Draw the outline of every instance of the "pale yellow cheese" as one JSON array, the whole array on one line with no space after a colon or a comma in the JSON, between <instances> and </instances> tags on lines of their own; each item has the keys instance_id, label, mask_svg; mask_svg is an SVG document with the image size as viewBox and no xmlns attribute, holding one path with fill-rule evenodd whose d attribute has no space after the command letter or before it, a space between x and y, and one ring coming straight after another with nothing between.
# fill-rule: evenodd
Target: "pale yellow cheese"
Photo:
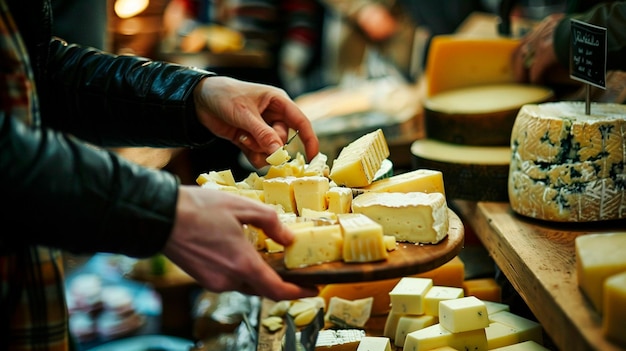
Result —
<instances>
[{"instance_id":1,"label":"pale yellow cheese","mask_svg":"<svg viewBox=\"0 0 626 351\"><path fill-rule=\"evenodd\" d=\"M326 193L329 189L329 179L322 176L306 176L297 178L292 182L294 196L296 204L297 212L300 214L303 208L306 208L317 211L325 211L327 208Z\"/></svg>"},{"instance_id":2,"label":"pale yellow cheese","mask_svg":"<svg viewBox=\"0 0 626 351\"><path fill-rule=\"evenodd\" d=\"M343 213L350 213L351 211L352 198L353 198L352 192L350 188L341 187L333 186L326 192L326 198L328 206L327 210L338 214Z\"/></svg>"},{"instance_id":3,"label":"pale yellow cheese","mask_svg":"<svg viewBox=\"0 0 626 351\"><path fill-rule=\"evenodd\" d=\"M473 296L467 296L458 299L444 300L439 303L439 320L442 327L453 333L456 333L486 328L489 324L489 318L486 306L481 300Z\"/></svg>"},{"instance_id":4,"label":"pale yellow cheese","mask_svg":"<svg viewBox=\"0 0 626 351\"><path fill-rule=\"evenodd\" d=\"M602 331L605 336L622 347L626 347L626 271L616 274L606 279L604 286L604 313L602 323Z\"/></svg>"},{"instance_id":5,"label":"pale yellow cheese","mask_svg":"<svg viewBox=\"0 0 626 351\"><path fill-rule=\"evenodd\" d=\"M424 314L425 310L425 296L428 291L433 285L432 279L424 278L406 277L402 277L389 293L392 311L400 313L417 315Z\"/></svg>"},{"instance_id":6,"label":"pale yellow cheese","mask_svg":"<svg viewBox=\"0 0 626 351\"><path fill-rule=\"evenodd\" d=\"M395 236L389 235L383 235L383 240L385 247L387 251L392 251L397 249L397 242L395 238Z\"/></svg>"},{"instance_id":7,"label":"pale yellow cheese","mask_svg":"<svg viewBox=\"0 0 626 351\"><path fill-rule=\"evenodd\" d=\"M293 182L298 178L291 176L287 177L277 177L263 180L263 191L265 203L272 204L281 205L285 212L291 212L296 213L297 209L293 188Z\"/></svg>"},{"instance_id":8,"label":"pale yellow cheese","mask_svg":"<svg viewBox=\"0 0 626 351\"><path fill-rule=\"evenodd\" d=\"M304 171L303 176L321 176L328 177L328 175L330 170L328 164L327 166L327 162L328 156L320 152L310 161L308 165L306 165Z\"/></svg>"},{"instance_id":9,"label":"pale yellow cheese","mask_svg":"<svg viewBox=\"0 0 626 351\"><path fill-rule=\"evenodd\" d=\"M266 158L266 162L270 165L277 166L282 164L290 160L291 158L287 150L283 147L281 147L275 151Z\"/></svg>"},{"instance_id":10,"label":"pale yellow cheese","mask_svg":"<svg viewBox=\"0 0 626 351\"><path fill-rule=\"evenodd\" d=\"M362 338L356 351L392 351L390 341L390 339L385 337L367 336Z\"/></svg>"},{"instance_id":11,"label":"pale yellow cheese","mask_svg":"<svg viewBox=\"0 0 626 351\"><path fill-rule=\"evenodd\" d=\"M299 177L303 176L304 171L306 163L303 155L298 152L296 157L287 162L277 165L271 165L267 171L264 177L265 179L280 177L286 177L290 176Z\"/></svg>"},{"instance_id":12,"label":"pale yellow cheese","mask_svg":"<svg viewBox=\"0 0 626 351\"><path fill-rule=\"evenodd\" d=\"M519 343L528 340L523 340L518 329L512 326L511 326L497 322L492 322L485 330L489 349L493 349L511 345Z\"/></svg>"},{"instance_id":13,"label":"pale yellow cheese","mask_svg":"<svg viewBox=\"0 0 626 351\"><path fill-rule=\"evenodd\" d=\"M425 296L425 314L434 316L439 317L439 303L445 300L456 299L464 297L464 291L462 288L443 286L436 286L431 287Z\"/></svg>"},{"instance_id":14,"label":"pale yellow cheese","mask_svg":"<svg viewBox=\"0 0 626 351\"><path fill-rule=\"evenodd\" d=\"M290 245L285 247L284 254L284 260L285 266L289 269L305 267L326 262L341 261L343 256L342 247L343 239L340 226L337 224L332 225L318 226L307 228L293 229L294 239Z\"/></svg>"},{"instance_id":15,"label":"pale yellow cheese","mask_svg":"<svg viewBox=\"0 0 626 351\"><path fill-rule=\"evenodd\" d=\"M589 300L596 311L603 314L603 289L605 280L611 275L626 271L626 256L625 252L626 244L626 232L611 233L591 234L579 236L575 239L576 261L576 272L578 281L578 285L582 291Z\"/></svg>"},{"instance_id":16,"label":"pale yellow cheese","mask_svg":"<svg viewBox=\"0 0 626 351\"><path fill-rule=\"evenodd\" d=\"M433 37L429 46L427 65L425 73L426 85L426 95L431 96L444 91L464 87L488 84L514 82L511 60L512 51L518 46L519 40L501 37L497 38L485 38L467 37L455 35L438 35Z\"/></svg>"},{"instance_id":17,"label":"pale yellow cheese","mask_svg":"<svg viewBox=\"0 0 626 351\"><path fill-rule=\"evenodd\" d=\"M283 252L284 250L284 246L276 242L272 239L270 238L266 238L265 241L265 250L269 253L274 253Z\"/></svg>"},{"instance_id":18,"label":"pale yellow cheese","mask_svg":"<svg viewBox=\"0 0 626 351\"><path fill-rule=\"evenodd\" d=\"M415 243L438 243L447 236L449 221L448 210L445 196L441 193L423 193L419 192L403 193L387 193L367 192L352 199L352 212L366 215L383 226L384 235L394 235L397 241Z\"/></svg>"},{"instance_id":19,"label":"pale yellow cheese","mask_svg":"<svg viewBox=\"0 0 626 351\"><path fill-rule=\"evenodd\" d=\"M436 324L438 319L434 316L425 314L423 315L405 315L400 317L397 324L396 331L394 338L393 337L395 346L402 347L404 346L406 335L417 330Z\"/></svg>"},{"instance_id":20,"label":"pale yellow cheese","mask_svg":"<svg viewBox=\"0 0 626 351\"><path fill-rule=\"evenodd\" d=\"M520 341L524 341L531 340L539 344L543 344L543 332L541 324L508 311L500 311L489 316L489 319L494 323L500 323L508 326L516 330L516 333Z\"/></svg>"},{"instance_id":21,"label":"pale yellow cheese","mask_svg":"<svg viewBox=\"0 0 626 351\"><path fill-rule=\"evenodd\" d=\"M490 351L548 351L551 350L538 343L534 341L530 340L506 346L495 348Z\"/></svg>"},{"instance_id":22,"label":"pale yellow cheese","mask_svg":"<svg viewBox=\"0 0 626 351\"><path fill-rule=\"evenodd\" d=\"M343 260L346 262L373 262L387 259L388 253L386 246L383 240L383 229L381 225L363 214L353 213L343 214L338 215L338 221L342 229L343 235Z\"/></svg>"},{"instance_id":23,"label":"pale yellow cheese","mask_svg":"<svg viewBox=\"0 0 626 351\"><path fill-rule=\"evenodd\" d=\"M325 210L323 211L318 211L307 208L303 208L299 217L306 220L320 220L327 224L335 224L337 221L337 215L333 212Z\"/></svg>"},{"instance_id":24,"label":"pale yellow cheese","mask_svg":"<svg viewBox=\"0 0 626 351\"><path fill-rule=\"evenodd\" d=\"M437 170L423 169L419 169L403 173L402 173L378 180L367 186L359 188L358 190L380 192L400 192L404 193L413 192L423 192L427 193L438 192L445 195L445 190L442 172Z\"/></svg>"},{"instance_id":25,"label":"pale yellow cheese","mask_svg":"<svg viewBox=\"0 0 626 351\"><path fill-rule=\"evenodd\" d=\"M510 311L510 307L508 304L486 300L482 300L485 305L486 305L488 314L490 317L491 315L501 311ZM490 322L494 322L491 320L490 318Z\"/></svg>"},{"instance_id":26,"label":"pale yellow cheese","mask_svg":"<svg viewBox=\"0 0 626 351\"><path fill-rule=\"evenodd\" d=\"M488 344L484 328L462 332L454 333L448 330L439 323L410 333L406 336L403 350L409 351L425 351L440 347L449 346L457 350L461 350L484 351L488 350Z\"/></svg>"},{"instance_id":27,"label":"pale yellow cheese","mask_svg":"<svg viewBox=\"0 0 626 351\"><path fill-rule=\"evenodd\" d=\"M590 103L590 114L585 114L585 102L563 101L550 103L524 105L519 111L512 130L511 139L512 154L508 180L508 190L510 205L515 212L529 217L558 222L590 222L626 218L626 189L623 185L626 178L625 166L626 158L626 104Z\"/></svg>"},{"instance_id":28,"label":"pale yellow cheese","mask_svg":"<svg viewBox=\"0 0 626 351\"><path fill-rule=\"evenodd\" d=\"M332 297L329 302L326 314L325 315L325 320L335 324L353 327L364 327L371 315L371 309L373 302L373 298L369 297L355 300L348 300L337 297Z\"/></svg>"},{"instance_id":29,"label":"pale yellow cheese","mask_svg":"<svg viewBox=\"0 0 626 351\"><path fill-rule=\"evenodd\" d=\"M368 185L374 181L376 173L379 169L382 163L389 155L389 149L382 130L378 130L364 135L344 147L334 161L330 170L329 176L338 186L356 187L360 187Z\"/></svg>"},{"instance_id":30,"label":"pale yellow cheese","mask_svg":"<svg viewBox=\"0 0 626 351\"><path fill-rule=\"evenodd\" d=\"M393 339L396 337L398 323L401 317L408 315L401 312L396 312L392 310L388 314L385 323L383 332L383 336Z\"/></svg>"}]
</instances>

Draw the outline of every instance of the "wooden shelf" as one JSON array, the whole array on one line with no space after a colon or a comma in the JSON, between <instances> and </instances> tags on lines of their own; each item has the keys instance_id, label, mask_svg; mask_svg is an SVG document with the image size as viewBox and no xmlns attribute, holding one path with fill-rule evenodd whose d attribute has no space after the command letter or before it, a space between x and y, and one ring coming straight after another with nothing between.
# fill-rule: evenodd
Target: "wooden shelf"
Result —
<instances>
[{"instance_id":1,"label":"wooden shelf","mask_svg":"<svg viewBox=\"0 0 626 351\"><path fill-rule=\"evenodd\" d=\"M626 221L594 223L550 223L524 218L514 213L507 202L473 202L462 200L454 200L452 207L469 228L473 229L498 266L524 300L555 344L562 350L624 350L604 338L601 331L601 316L593 310L590 303L581 292L577 284L576 267L575 240L577 236L592 233L623 231L626 226Z\"/></svg>"}]
</instances>

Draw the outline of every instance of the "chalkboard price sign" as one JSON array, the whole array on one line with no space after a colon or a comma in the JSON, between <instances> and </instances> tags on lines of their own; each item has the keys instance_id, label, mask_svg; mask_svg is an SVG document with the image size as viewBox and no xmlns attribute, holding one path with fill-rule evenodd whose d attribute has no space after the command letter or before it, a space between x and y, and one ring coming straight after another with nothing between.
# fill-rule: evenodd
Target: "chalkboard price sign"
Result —
<instances>
[{"instance_id":1,"label":"chalkboard price sign","mask_svg":"<svg viewBox=\"0 0 626 351\"><path fill-rule=\"evenodd\" d=\"M607 38L606 28L600 27L577 20L571 19L571 43L570 66L570 78L577 80L605 89L606 85L606 44Z\"/></svg>"}]
</instances>

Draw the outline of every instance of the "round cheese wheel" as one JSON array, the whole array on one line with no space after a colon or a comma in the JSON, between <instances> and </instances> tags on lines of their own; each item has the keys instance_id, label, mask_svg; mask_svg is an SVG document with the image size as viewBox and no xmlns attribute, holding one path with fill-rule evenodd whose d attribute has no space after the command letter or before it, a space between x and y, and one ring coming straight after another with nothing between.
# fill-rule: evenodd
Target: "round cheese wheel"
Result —
<instances>
[{"instance_id":1,"label":"round cheese wheel","mask_svg":"<svg viewBox=\"0 0 626 351\"><path fill-rule=\"evenodd\" d=\"M424 121L427 138L458 144L488 146L509 146L511 131L516 116L521 106L530 103L540 103L550 100L553 96L552 90L545 87L512 83L474 86L446 91L425 99L424 104Z\"/></svg>"},{"instance_id":2,"label":"round cheese wheel","mask_svg":"<svg viewBox=\"0 0 626 351\"><path fill-rule=\"evenodd\" d=\"M441 171L443 175L446 197L452 199L461 199L473 201L507 201L507 180L510 158L510 146L472 146L449 143L431 139L421 139L414 142L411 146L412 160L414 168L431 169Z\"/></svg>"},{"instance_id":3,"label":"round cheese wheel","mask_svg":"<svg viewBox=\"0 0 626 351\"><path fill-rule=\"evenodd\" d=\"M557 102L525 105L521 108L512 130L511 143L512 155L508 185L508 192L512 209L519 214L538 219L559 222L591 222L626 218L626 105L607 103L590 103L590 114L585 114L585 102Z\"/></svg>"}]
</instances>

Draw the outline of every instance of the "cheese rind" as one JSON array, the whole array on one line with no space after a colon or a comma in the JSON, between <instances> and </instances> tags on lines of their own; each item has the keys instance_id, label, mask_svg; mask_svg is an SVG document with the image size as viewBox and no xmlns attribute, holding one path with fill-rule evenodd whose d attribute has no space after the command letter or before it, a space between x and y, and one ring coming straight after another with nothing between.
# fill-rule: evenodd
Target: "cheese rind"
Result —
<instances>
[{"instance_id":1,"label":"cheese rind","mask_svg":"<svg viewBox=\"0 0 626 351\"><path fill-rule=\"evenodd\" d=\"M512 154L508 180L508 193L512 209L519 214L543 220L559 222L591 222L626 218L626 124L626 105L605 103L591 103L589 115L585 114L584 102L560 102L525 105L520 109L511 133L511 144Z\"/></svg>"},{"instance_id":2,"label":"cheese rind","mask_svg":"<svg viewBox=\"0 0 626 351\"><path fill-rule=\"evenodd\" d=\"M397 241L416 243L437 243L444 239L447 235L449 223L449 215L445 196L441 193L423 193L419 192L403 193L386 193L368 192L355 197L352 202L352 212L357 213L362 213L382 225L385 235L394 235Z\"/></svg>"}]
</instances>

